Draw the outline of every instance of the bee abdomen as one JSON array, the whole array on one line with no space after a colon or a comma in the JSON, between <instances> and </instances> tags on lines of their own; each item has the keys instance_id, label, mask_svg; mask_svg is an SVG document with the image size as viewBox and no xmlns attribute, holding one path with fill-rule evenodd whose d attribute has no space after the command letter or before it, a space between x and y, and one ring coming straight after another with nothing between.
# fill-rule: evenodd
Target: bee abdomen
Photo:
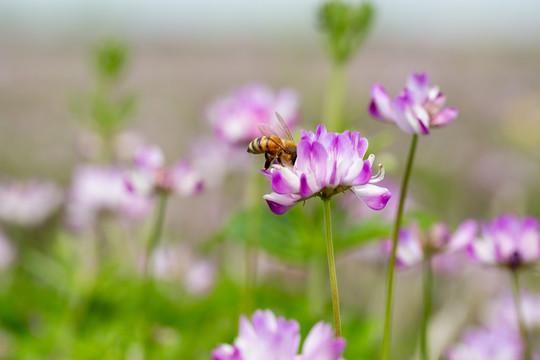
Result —
<instances>
[{"instance_id":1,"label":"bee abdomen","mask_svg":"<svg viewBox=\"0 0 540 360\"><path fill-rule=\"evenodd\" d=\"M251 142L248 147L247 152L249 153L256 154L260 154L265 152L265 151L261 145L262 142L263 146L265 143L264 138L267 138L265 137L259 137Z\"/></svg>"}]
</instances>

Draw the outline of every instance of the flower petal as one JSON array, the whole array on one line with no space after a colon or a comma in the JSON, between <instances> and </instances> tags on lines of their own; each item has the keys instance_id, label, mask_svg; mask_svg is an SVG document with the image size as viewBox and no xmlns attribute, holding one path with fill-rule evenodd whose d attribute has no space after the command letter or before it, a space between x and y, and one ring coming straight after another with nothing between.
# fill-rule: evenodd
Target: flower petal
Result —
<instances>
[{"instance_id":1,"label":"flower petal","mask_svg":"<svg viewBox=\"0 0 540 360\"><path fill-rule=\"evenodd\" d=\"M265 195L262 197L266 200L269 207L272 212L278 215L280 215L286 212L296 205L296 201L300 200L300 196L293 194L278 194L274 192L270 194Z\"/></svg>"},{"instance_id":2,"label":"flower petal","mask_svg":"<svg viewBox=\"0 0 540 360\"><path fill-rule=\"evenodd\" d=\"M285 167L280 167L280 169L274 169L271 182L272 190L280 194L284 194L298 192L300 187L300 180L289 168Z\"/></svg>"},{"instance_id":3,"label":"flower petal","mask_svg":"<svg viewBox=\"0 0 540 360\"><path fill-rule=\"evenodd\" d=\"M355 186L350 189L369 207L374 210L380 210L384 208L389 200L391 196L391 194L389 190L385 188L370 184L365 184L367 185Z\"/></svg>"},{"instance_id":4,"label":"flower petal","mask_svg":"<svg viewBox=\"0 0 540 360\"><path fill-rule=\"evenodd\" d=\"M425 102L428 97L428 94L430 90L429 85L429 79L427 73L412 73L407 80L407 88L412 94L416 102L422 104Z\"/></svg>"},{"instance_id":5,"label":"flower petal","mask_svg":"<svg viewBox=\"0 0 540 360\"><path fill-rule=\"evenodd\" d=\"M449 107L445 108L439 112L432 118L431 123L430 125L434 127L447 125L448 124L457 118L458 112L457 108Z\"/></svg>"},{"instance_id":6,"label":"flower petal","mask_svg":"<svg viewBox=\"0 0 540 360\"><path fill-rule=\"evenodd\" d=\"M371 89L371 101L369 107L369 111L372 116L377 119L380 120L392 122L395 118L391 99L382 85L378 84L374 84Z\"/></svg>"}]
</instances>

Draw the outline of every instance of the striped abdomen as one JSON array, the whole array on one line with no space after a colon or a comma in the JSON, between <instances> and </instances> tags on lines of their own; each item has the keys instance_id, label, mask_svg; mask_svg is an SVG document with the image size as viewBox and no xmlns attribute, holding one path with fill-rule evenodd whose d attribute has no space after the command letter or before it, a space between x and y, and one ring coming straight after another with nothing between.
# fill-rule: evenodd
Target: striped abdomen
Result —
<instances>
[{"instance_id":1,"label":"striped abdomen","mask_svg":"<svg viewBox=\"0 0 540 360\"><path fill-rule=\"evenodd\" d=\"M280 145L283 144L283 140L276 136L267 137L269 136L264 136L256 139L252 141L249 145L247 149L248 153L257 154L267 153L276 154L281 149Z\"/></svg>"}]
</instances>

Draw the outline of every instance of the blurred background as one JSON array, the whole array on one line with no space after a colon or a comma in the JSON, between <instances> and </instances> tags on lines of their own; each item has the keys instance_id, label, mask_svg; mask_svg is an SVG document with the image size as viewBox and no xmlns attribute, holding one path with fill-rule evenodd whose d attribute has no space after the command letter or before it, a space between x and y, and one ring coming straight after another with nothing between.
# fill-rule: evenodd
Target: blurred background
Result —
<instances>
[{"instance_id":1,"label":"blurred background","mask_svg":"<svg viewBox=\"0 0 540 360\"><path fill-rule=\"evenodd\" d=\"M142 135L146 142L159 144L170 160L191 156L199 139L213 134L205 116L206 107L221 96L252 82L265 82L274 89L292 87L300 94L300 128L313 130L321 121L322 104L331 67L317 25L317 10L323 2L311 0L239 1L140 1L0 0L0 180L49 179L64 187L69 186L73 172L92 146L92 136L77 118L76 101L94 87L93 63L96 46L106 39L116 39L127 46L128 61L118 90L136 96L136 104L125 127L128 149ZM490 218L502 211L540 216L540 166L540 2L534 0L424 1L374 0L375 16L372 30L358 54L348 64L344 112L352 130L361 131L371 142L370 148L385 165L388 184L398 184L409 140L399 129L370 119L367 109L371 84L382 83L390 94L398 94L410 72L428 72L431 81L447 95L447 105L459 108L459 118L447 128L439 129L420 139L410 190L417 209L454 227L465 218ZM171 241L202 248L215 260L243 258L234 249L218 256L207 247L245 204L245 184L237 177L220 187L213 187L194 198L171 202L164 237ZM344 307L359 309L361 315L351 315L348 327L363 322L367 345L353 354L376 354L378 325L373 325L381 314L384 290L382 265L357 249L344 255L337 265L343 279L343 298ZM291 317L303 306L290 298L306 275L296 261L280 261L278 250L258 264L273 282L259 292L261 306L290 301L291 305L284 313ZM211 339L191 352L170 352L200 359L220 342L230 342L236 330L236 312L220 325L226 339ZM463 324L448 327L448 314L435 318L442 334L437 346L441 349ZM202 313L216 304L210 299L192 301L178 314ZM418 300L399 284L397 314L415 304ZM414 352L414 333L398 342L407 357ZM190 320L193 329L201 322L211 323L220 309ZM396 330L407 334L408 325L416 323L415 314L408 314ZM466 315L476 308L446 303L447 309ZM128 347L125 357L108 354L109 358L139 359L138 351ZM0 343L14 349L17 340L0 332ZM279 276L292 280L282 293L276 290ZM161 335L171 343L182 342L166 328ZM38 359L58 357L38 357L39 347L18 358ZM279 220L264 207L265 220L273 224ZM442 296L450 295L463 284L450 284ZM487 275L493 281L484 283L489 295L498 280ZM234 306L239 300L233 296L221 306ZM473 304L480 302L474 292L465 297ZM417 285L417 273L403 275ZM261 186L261 194L270 192L269 183ZM231 271L233 279L241 278L238 269ZM218 291L218 298L231 289L226 287ZM313 324L313 319L306 315L305 324Z\"/></svg>"}]
</instances>

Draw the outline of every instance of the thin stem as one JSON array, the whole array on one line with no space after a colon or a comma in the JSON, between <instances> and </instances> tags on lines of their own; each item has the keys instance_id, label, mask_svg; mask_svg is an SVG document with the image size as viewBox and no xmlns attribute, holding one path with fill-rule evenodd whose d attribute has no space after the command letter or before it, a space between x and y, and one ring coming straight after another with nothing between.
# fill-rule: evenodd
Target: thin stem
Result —
<instances>
[{"instance_id":1,"label":"thin stem","mask_svg":"<svg viewBox=\"0 0 540 360\"><path fill-rule=\"evenodd\" d=\"M332 232L330 208L330 199L323 199L324 215L326 239L327 254L330 280L331 288L333 312L334 316L334 321L336 336L341 336L341 328L339 304L338 289L337 278L335 266L334 249L333 245Z\"/></svg>"},{"instance_id":2,"label":"thin stem","mask_svg":"<svg viewBox=\"0 0 540 360\"><path fill-rule=\"evenodd\" d=\"M511 272L511 278L512 288L517 317L519 328L524 346L524 360L532 360L531 351L531 346L528 333L527 327L525 323L522 309L522 305L519 282L517 270L513 269Z\"/></svg>"},{"instance_id":3,"label":"thin stem","mask_svg":"<svg viewBox=\"0 0 540 360\"><path fill-rule=\"evenodd\" d=\"M150 233L146 249L143 273L144 277L148 277L148 272L151 256L161 237L165 215L168 197L168 192L159 192L157 196L157 201L155 213L155 219L152 231Z\"/></svg>"},{"instance_id":4,"label":"thin stem","mask_svg":"<svg viewBox=\"0 0 540 360\"><path fill-rule=\"evenodd\" d=\"M428 335L428 331L429 319L431 314L432 304L432 293L433 273L431 263L431 258L428 256L425 260L424 264L423 275L423 313L421 326L420 343L421 356L422 360L429 360Z\"/></svg>"},{"instance_id":5,"label":"thin stem","mask_svg":"<svg viewBox=\"0 0 540 360\"><path fill-rule=\"evenodd\" d=\"M333 61L330 74L330 78L325 99L323 114L323 123L329 127L329 131L334 131L338 132L343 130L343 110L345 97L346 77L346 67L344 62L339 62Z\"/></svg>"},{"instance_id":6,"label":"thin stem","mask_svg":"<svg viewBox=\"0 0 540 360\"><path fill-rule=\"evenodd\" d=\"M380 360L388 360L390 349L390 343L392 319L393 284L396 256L397 242L399 231L401 225L408 184L412 168L414 156L418 139L418 135L414 134L412 138L404 175L402 180L400 197L392 237L392 251L388 269L387 282L387 292L385 318L383 339Z\"/></svg>"}]
</instances>

